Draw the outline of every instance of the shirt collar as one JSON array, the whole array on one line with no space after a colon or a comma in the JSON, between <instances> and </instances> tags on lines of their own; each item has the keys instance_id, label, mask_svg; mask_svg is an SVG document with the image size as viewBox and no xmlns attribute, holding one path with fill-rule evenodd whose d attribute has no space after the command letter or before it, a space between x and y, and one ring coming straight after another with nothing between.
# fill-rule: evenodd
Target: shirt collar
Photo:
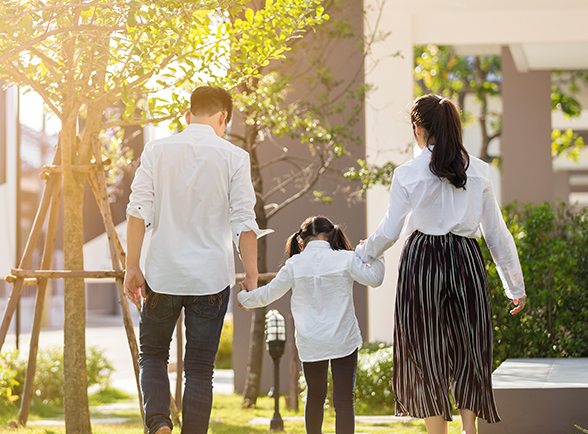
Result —
<instances>
[{"instance_id":1,"label":"shirt collar","mask_svg":"<svg viewBox=\"0 0 588 434\"><path fill-rule=\"evenodd\" d=\"M191 132L209 133L210 134L216 135L215 131L214 130L210 125L198 123L193 123L185 127L184 131Z\"/></svg>"},{"instance_id":2,"label":"shirt collar","mask_svg":"<svg viewBox=\"0 0 588 434\"><path fill-rule=\"evenodd\" d=\"M322 240L312 240L306 245L305 250L309 249L320 248L329 248L331 247L328 241Z\"/></svg>"}]
</instances>

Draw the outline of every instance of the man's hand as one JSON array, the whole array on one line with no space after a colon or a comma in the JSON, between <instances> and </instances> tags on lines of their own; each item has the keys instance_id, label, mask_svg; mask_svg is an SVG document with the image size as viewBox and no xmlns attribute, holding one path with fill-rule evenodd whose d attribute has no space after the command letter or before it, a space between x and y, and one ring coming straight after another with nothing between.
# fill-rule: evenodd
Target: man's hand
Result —
<instances>
[{"instance_id":1,"label":"man's hand","mask_svg":"<svg viewBox=\"0 0 588 434\"><path fill-rule=\"evenodd\" d=\"M257 288L257 283L258 279L256 278L246 276L244 280L242 282L238 282L242 290L252 291L253 290Z\"/></svg>"},{"instance_id":2,"label":"man's hand","mask_svg":"<svg viewBox=\"0 0 588 434\"><path fill-rule=\"evenodd\" d=\"M237 301L238 306L243 310L245 311L249 311L249 309L244 307L241 303ZM239 282L239 284L241 291L246 290L244 286L243 282Z\"/></svg>"},{"instance_id":3,"label":"man's hand","mask_svg":"<svg viewBox=\"0 0 588 434\"><path fill-rule=\"evenodd\" d=\"M514 315L518 313L523 310L526 304L527 295L524 295L522 298L518 299L514 299L513 301L516 307L509 312L513 315Z\"/></svg>"},{"instance_id":4,"label":"man's hand","mask_svg":"<svg viewBox=\"0 0 588 434\"><path fill-rule=\"evenodd\" d=\"M131 301L134 304L141 310L141 298L146 298L146 284L144 276L140 268L136 268L127 268L125 275L124 284L124 290L125 294Z\"/></svg>"}]
</instances>

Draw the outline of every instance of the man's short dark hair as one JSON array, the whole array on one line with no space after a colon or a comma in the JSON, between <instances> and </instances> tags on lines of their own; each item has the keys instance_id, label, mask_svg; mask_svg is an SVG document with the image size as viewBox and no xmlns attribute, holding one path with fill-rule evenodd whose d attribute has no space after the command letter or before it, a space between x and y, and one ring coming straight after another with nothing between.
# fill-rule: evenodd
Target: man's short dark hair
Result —
<instances>
[{"instance_id":1,"label":"man's short dark hair","mask_svg":"<svg viewBox=\"0 0 588 434\"><path fill-rule=\"evenodd\" d=\"M191 96L191 104L190 111L195 116L211 116L219 112L227 112L227 116L226 123L228 124L232 116L233 105L231 96L228 91L220 87L204 86L200 86L194 90Z\"/></svg>"}]
</instances>

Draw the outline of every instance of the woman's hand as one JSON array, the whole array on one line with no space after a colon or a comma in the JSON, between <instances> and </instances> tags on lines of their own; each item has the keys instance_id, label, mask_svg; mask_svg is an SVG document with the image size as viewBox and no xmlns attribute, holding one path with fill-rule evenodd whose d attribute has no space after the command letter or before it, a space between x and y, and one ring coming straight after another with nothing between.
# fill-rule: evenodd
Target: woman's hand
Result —
<instances>
[{"instance_id":1,"label":"woman's hand","mask_svg":"<svg viewBox=\"0 0 588 434\"><path fill-rule=\"evenodd\" d=\"M518 299L514 299L513 301L516 307L509 312L513 315L514 315L518 313L523 310L526 304L527 296L528 295L524 295L522 298Z\"/></svg>"}]
</instances>

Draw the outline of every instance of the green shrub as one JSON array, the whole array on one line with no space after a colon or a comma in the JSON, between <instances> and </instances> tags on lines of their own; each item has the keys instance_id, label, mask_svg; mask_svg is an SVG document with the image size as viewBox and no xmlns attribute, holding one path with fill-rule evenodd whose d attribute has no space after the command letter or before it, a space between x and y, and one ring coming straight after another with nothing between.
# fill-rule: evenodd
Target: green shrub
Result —
<instances>
[{"instance_id":1,"label":"green shrub","mask_svg":"<svg viewBox=\"0 0 588 434\"><path fill-rule=\"evenodd\" d=\"M53 346L40 349L37 356L37 364L35 374L35 387L34 396L45 404L60 404L63 400L63 348L59 346ZM12 378L11 401L15 401L22 395L26 370L28 361L24 358L18 356L17 351L0 353L0 377L5 378ZM104 387L108 385L109 379L114 369L104 355L104 350L91 345L87 350L87 365L88 387L98 384ZM5 393L3 387L0 391L0 400Z\"/></svg>"},{"instance_id":2,"label":"green shrub","mask_svg":"<svg viewBox=\"0 0 588 434\"><path fill-rule=\"evenodd\" d=\"M2 353L0 359L0 407L5 406L12 406L19 397L17 392L20 384L16 377L17 377L18 371L13 368L14 364L13 361L17 356L16 352L10 352L8 353Z\"/></svg>"},{"instance_id":3,"label":"green shrub","mask_svg":"<svg viewBox=\"0 0 588 434\"><path fill-rule=\"evenodd\" d=\"M487 246L481 241L491 293L494 334L494 368L508 358L561 357L588 357L588 210L575 212L564 204L551 204L546 202L540 205L512 203L502 210L508 227L515 239L519 253L528 297L525 309L514 317L508 311L514 306L506 297Z\"/></svg>"},{"instance_id":4,"label":"green shrub","mask_svg":"<svg viewBox=\"0 0 588 434\"><path fill-rule=\"evenodd\" d=\"M220 369L232 369L232 359L233 337L233 321L232 317L227 317L224 322L222 331L218 350L215 361L215 368Z\"/></svg>"},{"instance_id":5,"label":"green shrub","mask_svg":"<svg viewBox=\"0 0 588 434\"><path fill-rule=\"evenodd\" d=\"M392 390L392 347L386 347L384 343L367 343L359 350L355 394L355 405L357 414L391 414L394 410L394 398ZM332 406L333 395L331 370L329 368L328 379L328 393L325 404L326 408ZM307 391L305 378L302 374L299 380L302 400L306 400Z\"/></svg>"},{"instance_id":6,"label":"green shrub","mask_svg":"<svg viewBox=\"0 0 588 434\"><path fill-rule=\"evenodd\" d=\"M386 347L382 344L378 344L377 351L361 350L358 356L358 367L356 380L355 401L358 408L358 412L362 412L362 408L370 409L372 413L392 413L394 410L394 398L392 386L393 382L393 351L392 347Z\"/></svg>"}]
</instances>

